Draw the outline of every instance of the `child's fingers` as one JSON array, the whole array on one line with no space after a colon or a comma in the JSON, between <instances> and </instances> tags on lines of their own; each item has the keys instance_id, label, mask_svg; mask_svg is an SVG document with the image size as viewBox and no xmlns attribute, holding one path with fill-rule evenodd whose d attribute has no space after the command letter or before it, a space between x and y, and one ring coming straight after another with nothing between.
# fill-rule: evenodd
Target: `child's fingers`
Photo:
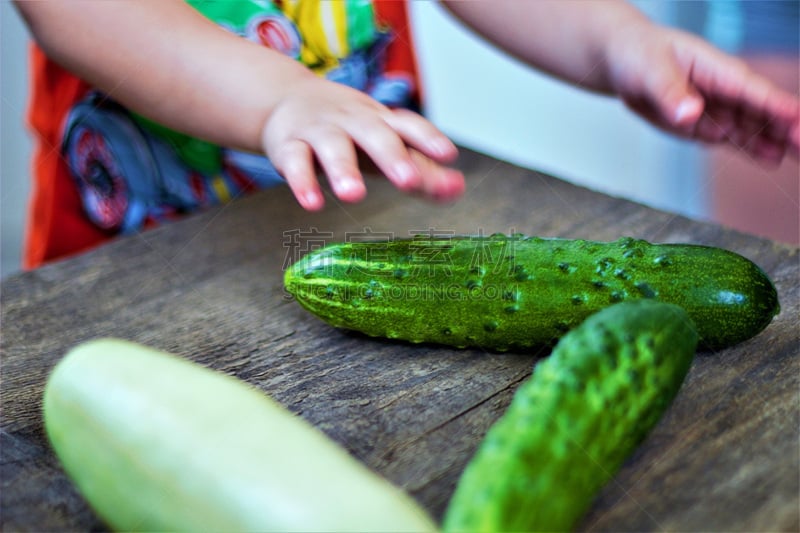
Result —
<instances>
[{"instance_id":1,"label":"child's fingers","mask_svg":"<svg viewBox=\"0 0 800 533\"><path fill-rule=\"evenodd\" d=\"M344 201L355 202L364 198L366 191L361 171L363 161L367 159L399 189L443 200L453 199L464 191L463 174L442 165L458 156L456 146L432 124L419 115L408 111L390 110L362 93L341 85L314 79L291 91L277 109L273 111L262 132L264 151L287 181L301 205L306 209L315 210L323 207L324 199L317 179L315 161L326 175L336 196Z\"/></svg>"},{"instance_id":2,"label":"child's fingers","mask_svg":"<svg viewBox=\"0 0 800 533\"><path fill-rule=\"evenodd\" d=\"M313 130L306 138L317 160L327 177L336 196L345 202L356 202L362 200L366 194L366 189L358 165L356 153L353 142L345 131L337 127L330 126Z\"/></svg>"},{"instance_id":3,"label":"child's fingers","mask_svg":"<svg viewBox=\"0 0 800 533\"><path fill-rule=\"evenodd\" d=\"M271 161L276 168L286 180L295 197L303 208L312 211L320 210L324 205L324 199L316 178L313 160L313 156L310 146L301 140L289 140L278 149L274 151Z\"/></svg>"},{"instance_id":4,"label":"child's fingers","mask_svg":"<svg viewBox=\"0 0 800 533\"><path fill-rule=\"evenodd\" d=\"M351 122L351 133L354 141L365 156L399 188L407 192L418 193L430 199L438 201L452 201L464 192L464 176L460 171L443 165L439 158L453 158L457 153L455 146L431 124L418 115L409 112L400 114L396 121L388 122L362 118ZM409 133L420 141L420 131L423 139L427 134L433 134L433 139L438 136L446 141L440 148L434 149L435 155L431 155L411 143L407 144L402 134L416 128L417 132ZM407 181L397 174L413 173L414 181ZM393 128L399 124L400 132Z\"/></svg>"},{"instance_id":5,"label":"child's fingers","mask_svg":"<svg viewBox=\"0 0 800 533\"><path fill-rule=\"evenodd\" d=\"M643 83L646 97L660 117L661 123L686 135L693 131L704 110L705 102L703 98L692 85L683 69L672 55L665 57L663 61L653 65L645 74Z\"/></svg>"},{"instance_id":6,"label":"child's fingers","mask_svg":"<svg viewBox=\"0 0 800 533\"><path fill-rule=\"evenodd\" d=\"M346 127L353 140L374 163L385 176L400 189L406 191L411 191L419 189L421 182L421 178L409 155L408 149L398 133L388 126L378 115L373 116L354 118Z\"/></svg>"},{"instance_id":7,"label":"child's fingers","mask_svg":"<svg viewBox=\"0 0 800 533\"><path fill-rule=\"evenodd\" d=\"M414 163L422 178L421 192L426 196L436 201L446 202L454 200L464 194L465 184L463 173L458 170L444 166L433 160L426 155L412 148L409 152Z\"/></svg>"},{"instance_id":8,"label":"child's fingers","mask_svg":"<svg viewBox=\"0 0 800 533\"><path fill-rule=\"evenodd\" d=\"M697 123L694 132L694 137L702 141L714 143L721 142L728 138L736 126L736 117L734 112L726 106L719 106L709 105Z\"/></svg>"},{"instance_id":9,"label":"child's fingers","mask_svg":"<svg viewBox=\"0 0 800 533\"><path fill-rule=\"evenodd\" d=\"M800 117L798 117L790 129L788 135L788 149L795 157L800 157Z\"/></svg>"},{"instance_id":10,"label":"child's fingers","mask_svg":"<svg viewBox=\"0 0 800 533\"><path fill-rule=\"evenodd\" d=\"M746 64L742 60L728 56L702 42L693 39L688 42L699 47L699 54L694 52L694 46L685 52L693 58L686 61L692 64L690 72L691 81L700 93L720 107L737 108L742 100L748 71Z\"/></svg>"},{"instance_id":11,"label":"child's fingers","mask_svg":"<svg viewBox=\"0 0 800 533\"><path fill-rule=\"evenodd\" d=\"M730 131L726 137L731 143L768 162L783 157L787 147L791 150L791 126L798 120L799 104L796 97L778 88L766 78L756 73L741 59L728 56L703 42L698 48L693 61L692 82L720 113L727 113L735 117L734 125L724 124ZM700 134L701 139L708 140Z\"/></svg>"},{"instance_id":12,"label":"child's fingers","mask_svg":"<svg viewBox=\"0 0 800 533\"><path fill-rule=\"evenodd\" d=\"M777 87L764 77L748 70L742 75L746 76L746 83L742 82L744 86L737 102L744 114L754 117L767 123L770 129L770 134L776 138L786 138L791 125L799 119L800 107L800 102L797 97Z\"/></svg>"},{"instance_id":13,"label":"child's fingers","mask_svg":"<svg viewBox=\"0 0 800 533\"><path fill-rule=\"evenodd\" d=\"M733 102L725 96L722 101L710 103L706 111L698 122L693 137L706 142L726 142L766 164L774 164L779 163L791 147L790 139L791 123L777 114L771 114L765 110L764 106L757 104L757 100L750 100L751 105L744 101ZM745 99L744 91L740 96ZM750 99L756 95L752 93Z\"/></svg>"},{"instance_id":14,"label":"child's fingers","mask_svg":"<svg viewBox=\"0 0 800 533\"><path fill-rule=\"evenodd\" d=\"M385 119L388 125L400 135L405 142L437 161L444 162L451 162L457 157L458 151L452 141L430 122L420 115L411 111L403 109L398 109L392 111Z\"/></svg>"},{"instance_id":15,"label":"child's fingers","mask_svg":"<svg viewBox=\"0 0 800 533\"><path fill-rule=\"evenodd\" d=\"M779 120L775 119L767 123L766 131L764 132L764 136L773 141L780 142L789 147L791 143L791 131L792 125L790 121L784 120Z\"/></svg>"},{"instance_id":16,"label":"child's fingers","mask_svg":"<svg viewBox=\"0 0 800 533\"><path fill-rule=\"evenodd\" d=\"M798 126L800 126L800 100L796 97L779 89L774 96L770 99L766 113L768 120L767 135L772 139L778 141L782 141L786 144L788 151L796 155L799 148L800 142L796 134Z\"/></svg>"},{"instance_id":17,"label":"child's fingers","mask_svg":"<svg viewBox=\"0 0 800 533\"><path fill-rule=\"evenodd\" d=\"M459 155L456 146L431 123L419 114L401 109L382 114L380 124L366 120L359 123L353 122L354 126L351 131L356 143L383 173L401 189L410 192L415 192L435 201L451 201L462 195L465 187L463 173L444 164L452 161ZM413 172L414 181L402 181L398 179L398 164L402 172ZM403 169L408 164L411 168ZM391 175L394 167L395 175Z\"/></svg>"},{"instance_id":18,"label":"child's fingers","mask_svg":"<svg viewBox=\"0 0 800 533\"><path fill-rule=\"evenodd\" d=\"M777 165L781 162L787 151L787 147L785 143L781 142L777 142L771 139L764 137L759 137L749 148L750 153L756 158L766 164Z\"/></svg>"},{"instance_id":19,"label":"child's fingers","mask_svg":"<svg viewBox=\"0 0 800 533\"><path fill-rule=\"evenodd\" d=\"M739 110L739 115L738 126L742 131L744 136L747 137L746 142L754 138L766 130L771 119L767 110L771 91L768 83L762 78L758 76L752 75L749 83L743 84L743 88L737 105Z\"/></svg>"}]
</instances>

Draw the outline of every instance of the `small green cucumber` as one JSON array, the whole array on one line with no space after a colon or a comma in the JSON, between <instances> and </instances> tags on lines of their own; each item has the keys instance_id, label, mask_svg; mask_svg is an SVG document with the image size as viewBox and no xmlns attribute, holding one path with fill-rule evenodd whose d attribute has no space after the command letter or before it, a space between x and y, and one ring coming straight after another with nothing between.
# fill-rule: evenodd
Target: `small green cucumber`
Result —
<instances>
[{"instance_id":1,"label":"small green cucumber","mask_svg":"<svg viewBox=\"0 0 800 533\"><path fill-rule=\"evenodd\" d=\"M237 379L163 352L120 340L104 339L83 344L70 351L49 376L44 395L44 419L47 435L66 472L98 514L115 530L143 531L433 531L437 527L409 496L363 465L332 440L254 388Z\"/></svg>"},{"instance_id":2,"label":"small green cucumber","mask_svg":"<svg viewBox=\"0 0 800 533\"><path fill-rule=\"evenodd\" d=\"M507 411L491 428L462 474L445 514L444 531L560 531L572 529L585 513L600 489L615 475L621 465L656 424L677 393L693 360L698 336L688 316L680 307L651 300L639 300L613 305L597 313L562 338L550 356L537 364L531 377L517 390Z\"/></svg>"},{"instance_id":3,"label":"small green cucumber","mask_svg":"<svg viewBox=\"0 0 800 533\"><path fill-rule=\"evenodd\" d=\"M499 234L486 237L421 238L380 242L357 242L332 244L308 254L285 271L285 287L304 308L332 325L374 336L463 347L474 346L495 350L522 349L553 342L594 312L623 300L646 298L677 304L686 310L696 325L704 348L715 349L731 346L760 333L779 311L777 291L762 269L741 255L719 248L686 244L653 244L627 237L613 242L541 238Z\"/></svg>"}]
</instances>

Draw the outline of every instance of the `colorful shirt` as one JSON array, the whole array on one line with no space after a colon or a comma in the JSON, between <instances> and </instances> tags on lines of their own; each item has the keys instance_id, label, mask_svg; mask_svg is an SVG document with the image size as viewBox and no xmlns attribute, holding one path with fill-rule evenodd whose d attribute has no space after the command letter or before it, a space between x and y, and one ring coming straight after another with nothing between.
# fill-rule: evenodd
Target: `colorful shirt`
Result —
<instances>
[{"instance_id":1,"label":"colorful shirt","mask_svg":"<svg viewBox=\"0 0 800 533\"><path fill-rule=\"evenodd\" d=\"M284 183L267 158L231 150L180 134L128 111L48 59L34 44L31 53L33 81L29 119L36 136L33 195L26 238L25 265L29 269L54 259L91 248L120 234L133 233L191 211L224 202L249 191ZM296 59L321 76L358 89L391 107L418 108L420 102L415 62L405 2L356 0L332 1L319 0L229 1L187 0L190 5L227 30Z\"/></svg>"}]
</instances>

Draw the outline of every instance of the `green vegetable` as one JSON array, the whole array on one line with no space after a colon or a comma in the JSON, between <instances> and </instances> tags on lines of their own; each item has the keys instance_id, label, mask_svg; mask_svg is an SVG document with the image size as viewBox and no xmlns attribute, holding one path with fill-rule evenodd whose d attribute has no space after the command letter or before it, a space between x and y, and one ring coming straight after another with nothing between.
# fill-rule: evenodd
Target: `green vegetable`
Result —
<instances>
[{"instance_id":1,"label":"green vegetable","mask_svg":"<svg viewBox=\"0 0 800 533\"><path fill-rule=\"evenodd\" d=\"M320 432L244 382L165 353L119 340L96 340L75 348L57 365L46 386L44 398L45 427L53 447L65 469L94 509L115 529L145 531L346 531L432 531L436 527L411 498L371 471Z\"/></svg>"},{"instance_id":2,"label":"green vegetable","mask_svg":"<svg viewBox=\"0 0 800 533\"><path fill-rule=\"evenodd\" d=\"M490 430L464 471L446 512L444 531L558 531L571 529L587 510L600 488L607 483L656 423L677 393L691 364L697 341L697 334L686 313L678 306L647 300L640 300L613 305L588 318L584 323L561 339L551 355L536 366L532 377L518 389L508 410Z\"/></svg>"},{"instance_id":3,"label":"green vegetable","mask_svg":"<svg viewBox=\"0 0 800 533\"><path fill-rule=\"evenodd\" d=\"M600 309L625 299L648 298L674 303L685 308L696 325L704 347L714 349L730 346L756 335L766 327L779 310L777 292L766 274L748 259L724 249L689 244L654 244L629 238L608 242L497 235L484 237L427 238L381 242L357 242L331 245L308 254L285 272L285 287L303 307L334 326L359 331L371 336L402 339L413 342L434 342L460 347L477 346L500 351L550 343Z\"/></svg>"}]
</instances>

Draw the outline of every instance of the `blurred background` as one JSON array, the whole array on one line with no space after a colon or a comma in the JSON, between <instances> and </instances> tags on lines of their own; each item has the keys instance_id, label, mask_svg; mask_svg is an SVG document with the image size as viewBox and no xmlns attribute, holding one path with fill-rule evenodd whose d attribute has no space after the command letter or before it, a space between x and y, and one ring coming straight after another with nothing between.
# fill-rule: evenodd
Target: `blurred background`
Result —
<instances>
[{"instance_id":1,"label":"blurred background","mask_svg":"<svg viewBox=\"0 0 800 533\"><path fill-rule=\"evenodd\" d=\"M663 135L626 110L624 106L611 98L585 93L530 70L494 51L464 28L433 1L410 1L429 118L461 145L607 193L630 198L649 205L795 245L800 244L800 173L797 160L785 161L778 169L766 169L752 162L744 153L732 148L708 148ZM754 68L796 94L800 88L800 0L739 0L636 0L635 4L657 21L698 33L727 51L743 57ZM29 185L31 144L24 122L28 80L26 69L28 34L10 0L0 0L0 245L1 277L19 271Z\"/></svg>"}]
</instances>

